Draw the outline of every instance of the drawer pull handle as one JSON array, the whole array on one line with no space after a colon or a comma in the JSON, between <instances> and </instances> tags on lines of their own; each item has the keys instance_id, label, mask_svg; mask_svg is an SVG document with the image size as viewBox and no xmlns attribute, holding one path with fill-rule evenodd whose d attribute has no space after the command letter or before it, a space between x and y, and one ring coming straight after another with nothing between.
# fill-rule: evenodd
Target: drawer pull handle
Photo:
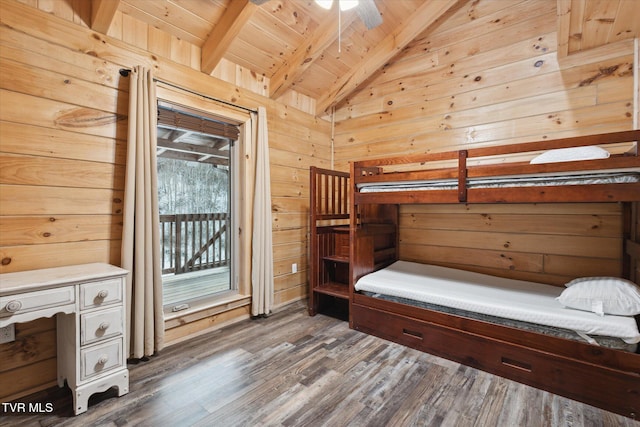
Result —
<instances>
[{"instance_id":1,"label":"drawer pull handle","mask_svg":"<svg viewBox=\"0 0 640 427\"><path fill-rule=\"evenodd\" d=\"M99 326L99 330L105 331L106 330L110 327L110 323L108 322L102 322Z\"/></svg>"},{"instance_id":2,"label":"drawer pull handle","mask_svg":"<svg viewBox=\"0 0 640 427\"><path fill-rule=\"evenodd\" d=\"M105 365L108 361L108 355L105 354L100 356L97 362L100 365Z\"/></svg>"},{"instance_id":3,"label":"drawer pull handle","mask_svg":"<svg viewBox=\"0 0 640 427\"><path fill-rule=\"evenodd\" d=\"M532 365L528 363L504 357L502 357L501 360L502 364L509 367L527 372L531 373L532 371Z\"/></svg>"},{"instance_id":4,"label":"drawer pull handle","mask_svg":"<svg viewBox=\"0 0 640 427\"><path fill-rule=\"evenodd\" d=\"M108 290L102 290L98 292L97 296L99 299L103 299L107 298L108 294Z\"/></svg>"},{"instance_id":5,"label":"drawer pull handle","mask_svg":"<svg viewBox=\"0 0 640 427\"><path fill-rule=\"evenodd\" d=\"M405 328L403 328L403 334L408 336L412 338L415 338L421 340L423 339L423 334L417 331L410 330Z\"/></svg>"},{"instance_id":6,"label":"drawer pull handle","mask_svg":"<svg viewBox=\"0 0 640 427\"><path fill-rule=\"evenodd\" d=\"M20 301L16 300L12 300L7 303L5 307L7 312L14 313L18 311L22 308L22 304Z\"/></svg>"}]
</instances>

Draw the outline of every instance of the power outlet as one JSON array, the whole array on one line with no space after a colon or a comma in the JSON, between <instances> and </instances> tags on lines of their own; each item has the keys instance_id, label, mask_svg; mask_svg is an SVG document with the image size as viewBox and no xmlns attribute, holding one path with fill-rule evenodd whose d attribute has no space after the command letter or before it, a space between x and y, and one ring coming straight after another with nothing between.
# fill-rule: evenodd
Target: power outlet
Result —
<instances>
[{"instance_id":1,"label":"power outlet","mask_svg":"<svg viewBox=\"0 0 640 427\"><path fill-rule=\"evenodd\" d=\"M298 269L297 263L292 263L291 268L291 272L293 273L297 273Z\"/></svg>"},{"instance_id":2,"label":"power outlet","mask_svg":"<svg viewBox=\"0 0 640 427\"><path fill-rule=\"evenodd\" d=\"M15 326L14 324L10 324L10 325L0 328L0 344L15 341Z\"/></svg>"}]
</instances>

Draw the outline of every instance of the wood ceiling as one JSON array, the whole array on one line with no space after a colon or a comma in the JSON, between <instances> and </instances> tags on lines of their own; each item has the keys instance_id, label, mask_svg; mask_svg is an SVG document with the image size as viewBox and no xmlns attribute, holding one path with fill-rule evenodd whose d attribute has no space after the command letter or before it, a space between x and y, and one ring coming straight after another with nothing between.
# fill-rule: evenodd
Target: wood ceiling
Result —
<instances>
[{"instance_id":1,"label":"wood ceiling","mask_svg":"<svg viewBox=\"0 0 640 427\"><path fill-rule=\"evenodd\" d=\"M368 30L354 9L339 13L335 1L332 10L321 9L313 0L158 0L92 0L92 29L106 35L117 11L153 26L200 48L202 72L211 74L222 58L237 64L269 79L269 96L275 100L290 89L314 99L316 103L316 114L321 115L333 106L339 106L349 96L365 86L366 82L416 39L424 38L442 20L459 8L466 8L471 17L474 9L487 0L374 0L383 18L383 24ZM640 31L640 0L556 0L558 7L558 54L562 56L623 39L636 37Z\"/></svg>"}]
</instances>

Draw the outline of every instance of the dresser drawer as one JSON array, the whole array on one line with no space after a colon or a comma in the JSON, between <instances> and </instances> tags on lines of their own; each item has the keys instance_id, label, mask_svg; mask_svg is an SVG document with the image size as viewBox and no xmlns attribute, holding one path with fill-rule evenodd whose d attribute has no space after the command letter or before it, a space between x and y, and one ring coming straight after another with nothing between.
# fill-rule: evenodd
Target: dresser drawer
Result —
<instances>
[{"instance_id":1,"label":"dresser drawer","mask_svg":"<svg viewBox=\"0 0 640 427\"><path fill-rule=\"evenodd\" d=\"M81 380L89 378L122 366L124 362L123 353L123 340L122 338L89 347L81 350L80 373Z\"/></svg>"},{"instance_id":2,"label":"dresser drawer","mask_svg":"<svg viewBox=\"0 0 640 427\"><path fill-rule=\"evenodd\" d=\"M82 283L80 286L80 308L84 309L103 306L122 301L123 298L122 293L123 292L122 279L118 278L117 278L94 282Z\"/></svg>"},{"instance_id":3,"label":"dresser drawer","mask_svg":"<svg viewBox=\"0 0 640 427\"><path fill-rule=\"evenodd\" d=\"M68 305L74 306L75 302L75 290L74 286L66 286L57 288L0 297L0 318L15 316L35 311L44 311L48 309L64 311L63 308Z\"/></svg>"},{"instance_id":4,"label":"dresser drawer","mask_svg":"<svg viewBox=\"0 0 640 427\"><path fill-rule=\"evenodd\" d=\"M89 313L85 313L80 316L81 322L81 345L87 344L114 337L123 333L124 312L122 306Z\"/></svg>"}]
</instances>

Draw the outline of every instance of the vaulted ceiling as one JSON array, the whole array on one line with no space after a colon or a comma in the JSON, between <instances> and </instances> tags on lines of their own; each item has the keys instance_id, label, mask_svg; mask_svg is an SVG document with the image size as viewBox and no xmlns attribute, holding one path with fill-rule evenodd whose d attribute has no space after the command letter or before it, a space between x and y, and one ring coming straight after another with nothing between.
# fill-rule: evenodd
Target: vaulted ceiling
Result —
<instances>
[{"instance_id":1,"label":"vaulted ceiling","mask_svg":"<svg viewBox=\"0 0 640 427\"><path fill-rule=\"evenodd\" d=\"M469 14L483 0L372 0L382 16L382 24L369 29L356 9L340 12L336 4L328 11L311 0L92 0L92 30L107 34L117 11L146 23L200 48L201 55L200 70L210 75L223 58L269 79L269 97L276 99L290 89L314 99L318 115L341 103L359 89L416 38L420 38L459 8L467 8ZM623 39L636 37L640 31L640 0L556 0L558 9L558 54L562 56Z\"/></svg>"}]
</instances>

